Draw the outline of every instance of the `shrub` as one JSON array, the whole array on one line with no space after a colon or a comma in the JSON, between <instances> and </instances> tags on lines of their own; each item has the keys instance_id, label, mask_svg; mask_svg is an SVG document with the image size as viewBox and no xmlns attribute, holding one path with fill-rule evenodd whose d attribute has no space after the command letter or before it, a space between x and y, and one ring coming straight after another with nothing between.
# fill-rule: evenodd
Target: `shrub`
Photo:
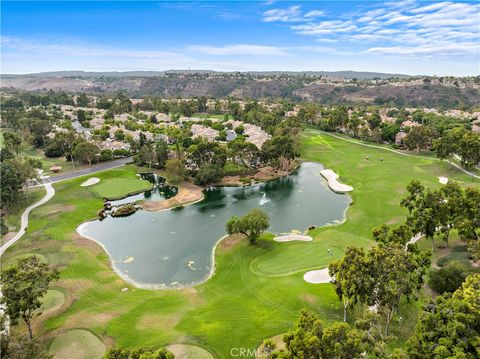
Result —
<instances>
[{"instance_id":1,"label":"shrub","mask_svg":"<svg viewBox=\"0 0 480 359\"><path fill-rule=\"evenodd\" d=\"M452 293L461 286L468 274L465 266L455 261L451 261L448 265L438 270L431 270L429 277L429 286L436 292L440 294L447 293L445 292Z\"/></svg>"},{"instance_id":2,"label":"shrub","mask_svg":"<svg viewBox=\"0 0 480 359\"><path fill-rule=\"evenodd\" d=\"M113 159L113 154L111 150L102 150L100 153L99 161L102 162L109 161Z\"/></svg>"},{"instance_id":3,"label":"shrub","mask_svg":"<svg viewBox=\"0 0 480 359\"><path fill-rule=\"evenodd\" d=\"M117 210L112 211L111 216L114 217L119 217L128 216L136 212L136 208L134 205L130 204L125 204L116 209Z\"/></svg>"},{"instance_id":4,"label":"shrub","mask_svg":"<svg viewBox=\"0 0 480 359\"><path fill-rule=\"evenodd\" d=\"M51 157L49 158L55 157L59 157L64 155L64 152L62 148L58 147L55 145L51 145L47 147L44 152L46 157Z\"/></svg>"},{"instance_id":5,"label":"shrub","mask_svg":"<svg viewBox=\"0 0 480 359\"><path fill-rule=\"evenodd\" d=\"M116 149L113 151L113 155L116 157L122 157L127 156L129 152L127 151L129 150L123 149Z\"/></svg>"},{"instance_id":6,"label":"shrub","mask_svg":"<svg viewBox=\"0 0 480 359\"><path fill-rule=\"evenodd\" d=\"M240 125L241 126L236 127L234 131L239 135L243 134L244 132L244 126Z\"/></svg>"}]
</instances>

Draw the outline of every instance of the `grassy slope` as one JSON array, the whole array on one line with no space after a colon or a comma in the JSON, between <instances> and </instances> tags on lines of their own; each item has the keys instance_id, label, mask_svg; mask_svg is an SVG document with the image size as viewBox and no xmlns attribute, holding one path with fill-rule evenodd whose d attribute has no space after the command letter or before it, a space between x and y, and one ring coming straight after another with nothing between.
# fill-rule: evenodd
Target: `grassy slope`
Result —
<instances>
[{"instance_id":1,"label":"grassy slope","mask_svg":"<svg viewBox=\"0 0 480 359\"><path fill-rule=\"evenodd\" d=\"M342 141L314 131L305 131L302 152L305 159L321 162L339 173L342 180L356 188L352 195L354 203L348 212L348 221L341 225L313 230L315 241L308 243L275 243L268 234L254 247L245 242L232 247L219 245L216 255L216 274L205 283L197 287L183 290L162 291L130 290L124 293L120 290L127 285L117 277L109 267L108 257L97 245L74 234L76 225L94 216L102 203L101 197L94 188L83 188L79 186L86 178L56 184L57 195L49 202L33 212L28 235L6 253L9 259L26 251L42 254L49 262L63 267L60 282L55 285L64 288L68 294L67 302L74 302L65 312L44 322L44 336L51 338L70 328L87 328L106 342L111 343L113 338L121 346L162 345L179 342L201 345L221 358L229 357L231 347L255 347L265 338L284 332L291 326L301 308L308 307L318 312L325 321L341 320L341 306L330 285L314 285L305 283L302 278L305 269L325 267L329 260L340 257L346 245L369 246L373 244L369 239L371 228L383 222L398 223L405 213L398 205L405 187L411 178L417 178L427 185L439 186L436 176L443 175L466 182L470 178L434 160L411 158ZM400 326L394 324L393 331L401 335L399 342L407 335L415 320L417 304L405 304L401 311L410 319ZM133 178L136 170L132 166L97 174L103 180L110 178ZM333 257L326 257L326 247L334 248Z\"/></svg>"},{"instance_id":2,"label":"grassy slope","mask_svg":"<svg viewBox=\"0 0 480 359\"><path fill-rule=\"evenodd\" d=\"M21 215L27 207L40 200L46 193L45 189L42 187L38 188L34 188L27 191L14 206L12 206L8 209L7 213L4 217L4 222L6 226L10 227L11 231L18 231L20 227L21 221Z\"/></svg>"},{"instance_id":3,"label":"grassy slope","mask_svg":"<svg viewBox=\"0 0 480 359\"><path fill-rule=\"evenodd\" d=\"M55 166L62 166L62 172L67 172L72 170L82 168L86 166L75 166L74 168L72 162L66 160L64 156L59 157L55 158L50 158L45 156L43 151L33 147L29 146L21 152L22 155L39 159L42 163L42 168L45 174L51 173L50 167Z\"/></svg>"}]
</instances>

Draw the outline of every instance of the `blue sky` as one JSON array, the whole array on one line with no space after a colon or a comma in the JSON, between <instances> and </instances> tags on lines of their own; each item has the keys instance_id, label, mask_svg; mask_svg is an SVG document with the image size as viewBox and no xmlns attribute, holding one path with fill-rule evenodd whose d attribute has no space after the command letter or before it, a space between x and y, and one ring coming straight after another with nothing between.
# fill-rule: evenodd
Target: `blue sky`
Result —
<instances>
[{"instance_id":1,"label":"blue sky","mask_svg":"<svg viewBox=\"0 0 480 359\"><path fill-rule=\"evenodd\" d=\"M403 1L358 1L312 1L308 2L272 1L248 1L154 2L96 2L92 1L76 2L24 2L2 1L1 8L1 67L2 73L23 73L63 70L112 71L186 69L209 69L222 71L275 70L301 71L306 70L348 70L437 75L478 75L480 71L480 3L464 1L434 2L409 0Z\"/></svg>"}]
</instances>

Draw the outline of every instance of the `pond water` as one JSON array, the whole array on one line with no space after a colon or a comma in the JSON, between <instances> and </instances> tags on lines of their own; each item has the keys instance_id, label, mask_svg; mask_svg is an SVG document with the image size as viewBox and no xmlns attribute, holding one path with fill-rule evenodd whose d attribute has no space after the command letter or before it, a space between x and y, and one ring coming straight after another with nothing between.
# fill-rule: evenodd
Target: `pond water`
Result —
<instances>
[{"instance_id":1,"label":"pond water","mask_svg":"<svg viewBox=\"0 0 480 359\"><path fill-rule=\"evenodd\" d=\"M119 275L127 281L139 287L148 288L162 288L192 286L208 278L214 265L212 251L218 240L225 235L225 224L232 215L243 215L253 208L260 208L268 213L271 225L269 230L275 233L285 233L294 230L305 231L309 226L331 224L343 220L350 201L348 196L334 193L328 187L326 181L318 174L323 167L315 163L304 163L291 175L269 182L241 188L235 187L210 189L205 191L205 197L202 201L182 208L157 212L138 211L129 217L113 218L109 216L102 221L98 220L84 223L77 228L80 234L101 244L111 257L113 267ZM121 201L130 202L144 198L143 194L126 198ZM149 198L156 200L167 197L155 191Z\"/></svg>"}]
</instances>

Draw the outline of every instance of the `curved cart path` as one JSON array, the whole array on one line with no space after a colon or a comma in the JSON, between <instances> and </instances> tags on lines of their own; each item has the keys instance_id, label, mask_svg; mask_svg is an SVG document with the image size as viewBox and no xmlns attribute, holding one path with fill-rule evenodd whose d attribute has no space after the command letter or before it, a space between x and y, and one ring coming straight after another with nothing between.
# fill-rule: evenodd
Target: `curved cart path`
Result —
<instances>
[{"instance_id":1,"label":"curved cart path","mask_svg":"<svg viewBox=\"0 0 480 359\"><path fill-rule=\"evenodd\" d=\"M24 211L21 216L21 224L20 229L17 234L0 248L0 258L7 249L15 243L25 234L28 224L28 216L31 211L37 207L45 203L51 199L55 195L55 191L51 183L48 183L44 185L47 193L42 199L28 207Z\"/></svg>"},{"instance_id":2,"label":"curved cart path","mask_svg":"<svg viewBox=\"0 0 480 359\"><path fill-rule=\"evenodd\" d=\"M33 209L45 203L53 197L55 193L55 191L52 185L53 183L76 178L90 174L111 169L125 165L132 160L132 157L125 157L112 161L103 163L76 171L69 172L55 176L41 179L41 184L29 186L30 187L37 187L44 186L47 192L45 196L39 201L26 208L21 217L21 226L19 231L15 236L2 246L0 248L0 258L4 253L4 252L25 234L28 223L28 215Z\"/></svg>"}]
</instances>

